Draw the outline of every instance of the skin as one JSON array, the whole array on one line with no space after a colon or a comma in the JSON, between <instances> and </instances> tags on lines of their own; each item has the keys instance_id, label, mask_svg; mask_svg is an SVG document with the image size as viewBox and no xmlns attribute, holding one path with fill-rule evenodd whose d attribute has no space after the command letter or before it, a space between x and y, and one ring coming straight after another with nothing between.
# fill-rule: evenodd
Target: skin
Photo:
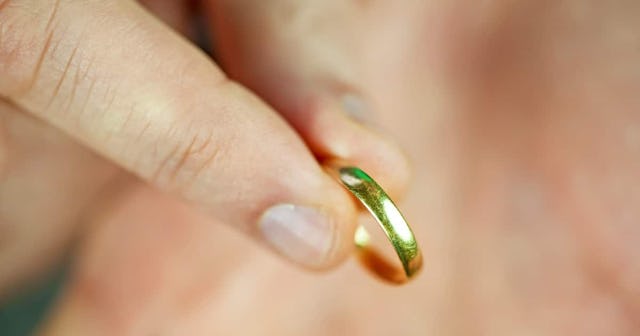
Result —
<instances>
[{"instance_id":1,"label":"skin","mask_svg":"<svg viewBox=\"0 0 640 336\"><path fill-rule=\"evenodd\" d=\"M318 159L339 156L341 146L329 142L341 134L359 149L348 152L398 195L407 181L393 182L394 159L385 167L366 162L380 144L344 130L353 124L335 124L332 103L323 103L337 90L349 89L367 97L373 109L370 129L383 124L414 159L415 176L403 205L426 255L425 272L414 282L400 289L374 281L353 262L326 276L299 270L269 254L229 227L237 226L208 203L197 212L192 204L208 201L199 195L169 188L126 165L126 158L91 136L101 128L68 129L91 124L67 112L61 121L37 111L38 96L21 104L12 99L2 105L4 156L2 196L3 233L2 268L4 292L50 265L72 240L76 242L73 277L41 332L46 335L236 334L247 335L386 335L393 332L405 335L508 335L526 333L534 335L636 335L640 329L640 271L637 172L640 167L639 142L640 75L637 19L640 9L634 2L464 2L416 5L378 1L350 3L322 1L299 9L287 1L217 1L206 5L223 69L279 112L293 129L273 125L286 134L298 134ZM189 10L174 10L170 1L150 1L144 4L177 30L188 34ZM50 200L33 196L46 194L60 195Z\"/></svg>"},{"instance_id":2,"label":"skin","mask_svg":"<svg viewBox=\"0 0 640 336\"><path fill-rule=\"evenodd\" d=\"M96 2L61 1L52 3L3 1L2 6L2 42L0 66L3 72L0 82L4 113L11 122L6 123L5 189L9 196L16 187L29 196L26 186L33 182L37 189L56 182L69 188L50 188L50 192L62 194L57 205L42 199L42 208L28 208L16 198L7 197L6 231L29 230L41 225L57 231L63 223L89 221L93 207L109 201L110 187L125 179L130 184L142 183L188 202L217 221L234 227L263 242L256 224L265 210L274 204L286 203L315 208L330 220L333 232L333 245L327 255L317 260L297 260L309 268L321 269L336 265L351 251L356 209L348 194L321 167L318 160L342 159L364 167L381 178L394 193L402 190L408 178L408 164L400 151L380 135L366 128L347 116L338 102L344 93L357 91L348 79L336 75L330 86L309 79L305 88L299 78L299 93L290 95L289 109L279 113L245 86L230 78L205 55L135 2L124 1ZM99 155L61 171L67 181L61 181L54 170L46 174L36 172L36 166L46 172L51 164ZM21 253L32 253L16 237L9 240L16 254L6 253L8 261ZM38 164L28 161L40 158L37 151L70 153ZM3 284L18 281L28 270L12 270ZM23 136L22 123L34 128L50 126L31 136ZM47 133L70 143L58 147L56 142L45 141ZM35 147L31 143L40 144L35 153L26 153L21 147ZM341 87L334 97L327 94L332 84ZM20 165L31 167L32 176L14 167ZM72 189L73 184L84 190L83 198ZM297 120L299 130L288 124L286 120ZM320 132L329 123L335 126L326 132ZM302 126L303 118L313 119ZM58 245L70 239L67 234Z\"/></svg>"}]
</instances>

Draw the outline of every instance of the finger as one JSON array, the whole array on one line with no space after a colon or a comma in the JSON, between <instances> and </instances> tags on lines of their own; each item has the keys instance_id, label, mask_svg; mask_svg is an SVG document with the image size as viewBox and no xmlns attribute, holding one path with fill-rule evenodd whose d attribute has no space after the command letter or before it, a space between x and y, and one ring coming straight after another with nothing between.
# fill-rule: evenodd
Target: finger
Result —
<instances>
[{"instance_id":1,"label":"finger","mask_svg":"<svg viewBox=\"0 0 640 336\"><path fill-rule=\"evenodd\" d=\"M193 201L218 219L268 243L285 256L304 265L320 268L335 264L350 250L354 223L353 207L346 193L322 170L295 133L267 106L246 90L230 81L202 54L149 15L132 1L69 1L45 2L33 1L5 2L0 14L0 29L3 33L0 48L0 94L157 187Z\"/></svg>"},{"instance_id":2,"label":"finger","mask_svg":"<svg viewBox=\"0 0 640 336\"><path fill-rule=\"evenodd\" d=\"M302 4L292 0L251 1L247 0L207 0L206 4L222 64L227 72L256 92L278 110L299 132L316 155L324 159L341 159L359 166L368 171L392 194L401 194L409 180L409 164L400 149L374 126L376 111L374 99L368 95L360 65L367 56L361 53L360 41L365 34L363 22L365 9L351 1L319 1Z\"/></svg>"}]
</instances>

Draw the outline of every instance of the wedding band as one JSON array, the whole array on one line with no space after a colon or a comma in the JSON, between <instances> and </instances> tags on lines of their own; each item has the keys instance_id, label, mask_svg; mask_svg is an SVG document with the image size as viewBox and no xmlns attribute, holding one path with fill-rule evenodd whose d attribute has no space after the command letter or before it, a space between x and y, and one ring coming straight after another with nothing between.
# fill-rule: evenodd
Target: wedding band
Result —
<instances>
[{"instance_id":1,"label":"wedding band","mask_svg":"<svg viewBox=\"0 0 640 336\"><path fill-rule=\"evenodd\" d=\"M411 229L397 207L382 188L368 175L359 168L347 166L335 168L342 184L356 197L375 219L383 230L396 251L402 265L402 270L387 260L371 246L370 236L362 225L357 228L354 240L359 252L360 259L367 268L383 279L398 284L405 283L414 277L422 267L422 255Z\"/></svg>"}]
</instances>

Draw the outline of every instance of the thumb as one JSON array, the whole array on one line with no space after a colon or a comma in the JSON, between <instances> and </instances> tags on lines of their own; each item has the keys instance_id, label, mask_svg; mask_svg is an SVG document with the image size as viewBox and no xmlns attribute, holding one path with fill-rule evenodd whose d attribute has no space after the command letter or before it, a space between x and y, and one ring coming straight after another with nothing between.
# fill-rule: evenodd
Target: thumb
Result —
<instances>
[{"instance_id":1,"label":"thumb","mask_svg":"<svg viewBox=\"0 0 640 336\"><path fill-rule=\"evenodd\" d=\"M197 204L217 219L242 230L273 247L280 253L301 264L316 268L331 266L339 261L351 247L355 221L355 211L347 194L321 168L298 136L274 111L244 88L230 81L200 52L149 15L134 2L126 0L73 1L3 0L0 6L0 95L57 128L160 189L176 194Z\"/></svg>"}]
</instances>

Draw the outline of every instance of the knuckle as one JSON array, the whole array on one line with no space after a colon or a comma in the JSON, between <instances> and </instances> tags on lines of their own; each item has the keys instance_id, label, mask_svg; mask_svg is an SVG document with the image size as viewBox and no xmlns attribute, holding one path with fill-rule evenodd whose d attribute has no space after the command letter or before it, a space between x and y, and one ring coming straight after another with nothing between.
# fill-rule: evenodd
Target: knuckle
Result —
<instances>
[{"instance_id":1,"label":"knuckle","mask_svg":"<svg viewBox=\"0 0 640 336\"><path fill-rule=\"evenodd\" d=\"M185 137L181 137L175 146L165 154L164 158L160 161L156 171L152 178L154 184L173 191L181 192L185 192L193 187L196 182L206 179L204 175L211 174L210 170L213 166L218 165L221 158L228 147L219 141L214 141L214 136L208 131L203 132L197 132L193 135L186 137L187 141L184 141ZM175 135L169 138L176 138Z\"/></svg>"},{"instance_id":2,"label":"knuckle","mask_svg":"<svg viewBox=\"0 0 640 336\"><path fill-rule=\"evenodd\" d=\"M10 97L19 95L29 91L38 76L38 71L46 58L50 57L51 51L59 39L57 35L58 9L61 0L47 2L25 3L9 0L0 0L0 94Z\"/></svg>"}]
</instances>

